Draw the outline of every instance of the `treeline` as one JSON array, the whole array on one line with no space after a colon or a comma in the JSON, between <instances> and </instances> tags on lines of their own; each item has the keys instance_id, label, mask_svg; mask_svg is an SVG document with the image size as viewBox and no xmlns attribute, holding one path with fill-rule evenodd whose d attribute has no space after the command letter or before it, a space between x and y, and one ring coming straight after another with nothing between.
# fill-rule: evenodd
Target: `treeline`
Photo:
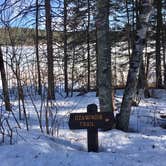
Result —
<instances>
[{"instance_id":1,"label":"treeline","mask_svg":"<svg viewBox=\"0 0 166 166\"><path fill-rule=\"evenodd\" d=\"M35 41L35 29L33 28L24 28L18 27L16 28L12 27L8 29L4 28L0 28L0 36L1 34L0 43L2 45L11 45L11 44L10 35L14 34L11 36L11 38L14 39L15 45L33 46ZM126 41L126 35L125 31L122 30L124 29L121 29L117 31L109 31L112 42L125 41ZM81 31L77 31L75 37L76 42L78 45L81 44L86 43L86 40L85 35L86 31L83 31L79 30ZM53 31L53 41L62 44L64 36L63 31ZM38 41L39 39L40 43L46 43L46 31L40 29L39 32ZM95 29L90 32L90 42L92 43L96 43ZM71 39L74 37L73 32L67 32L67 37Z\"/></svg>"},{"instance_id":2,"label":"treeline","mask_svg":"<svg viewBox=\"0 0 166 166\"><path fill-rule=\"evenodd\" d=\"M33 46L35 41L35 29L33 28L23 28L19 27L13 28L15 27L11 27L9 28L0 28L0 36L1 34L0 43L2 45L11 45L11 37L16 46L17 45L25 45ZM46 41L46 31L44 30L39 30L39 35L38 37L39 41L45 43ZM62 41L61 35L62 37L62 32L53 32L54 40L56 40L58 42Z\"/></svg>"}]
</instances>

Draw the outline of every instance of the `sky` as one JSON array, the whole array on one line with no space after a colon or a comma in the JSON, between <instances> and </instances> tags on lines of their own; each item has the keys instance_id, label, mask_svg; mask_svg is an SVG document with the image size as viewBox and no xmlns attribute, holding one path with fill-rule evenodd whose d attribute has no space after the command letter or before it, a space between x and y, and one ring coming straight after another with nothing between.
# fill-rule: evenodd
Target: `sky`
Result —
<instances>
[{"instance_id":1,"label":"sky","mask_svg":"<svg viewBox=\"0 0 166 166\"><path fill-rule=\"evenodd\" d=\"M8 5L5 10L1 10L4 9L2 5L3 4L5 0L0 0L0 5L1 17L5 22L8 21L9 25L12 27L23 27L34 28L35 26L35 12L34 10L30 12L27 10L27 7L31 5L32 6L36 5L35 4L35 0L7 0L7 3ZM58 0L54 0L53 2L52 0L52 4L54 12L57 13L60 11L59 5L58 2L57 4ZM40 26L41 29L44 29L45 27L44 19L42 19L43 21ZM18 16L18 15L22 10L27 11L26 14L22 14ZM4 25L1 20L0 22L0 27L3 27ZM42 15L44 15L44 10L43 10L39 13ZM63 6L63 0L59 1L61 2L60 6ZM57 21L57 19L59 19L60 18L54 17L53 18ZM110 27L115 26L113 22L113 26L111 23L110 26ZM112 15L111 13L110 20L112 20ZM115 24L119 25L120 23L120 21ZM9 7L9 6L14 3L16 4ZM40 3L41 0L39 0ZM18 3L15 3L16 1ZM112 24L112 21L111 22Z\"/></svg>"},{"instance_id":2,"label":"sky","mask_svg":"<svg viewBox=\"0 0 166 166\"><path fill-rule=\"evenodd\" d=\"M5 8L2 5L4 1L5 0L0 0L0 4L1 18L6 22L12 27L22 27L33 28L35 25L35 13L34 8L31 7L31 8L28 6L34 6L35 4L35 0L23 0L19 1L15 0L7 0L7 7L3 10L1 10ZM1 27L5 25L0 20L0 25ZM23 11L25 12L22 12Z\"/></svg>"},{"instance_id":3,"label":"sky","mask_svg":"<svg viewBox=\"0 0 166 166\"><path fill-rule=\"evenodd\" d=\"M0 21L2 27L3 25L4 27L3 20L4 21L6 22L11 26L17 27L17 26L21 27L21 26L25 27L23 26L30 26L30 21L34 19L32 15L33 14L24 15L24 18L23 15L20 15L21 10L26 8L25 7L28 5L28 1L27 0L23 1L25 2L23 3L18 2L14 4L16 5L12 5L16 0L12 1L14 0L7 0L7 5L6 7L2 6L2 5L4 1L5 0L0 0L0 4L1 4L0 8L1 12L1 18L3 21L2 21Z\"/></svg>"}]
</instances>

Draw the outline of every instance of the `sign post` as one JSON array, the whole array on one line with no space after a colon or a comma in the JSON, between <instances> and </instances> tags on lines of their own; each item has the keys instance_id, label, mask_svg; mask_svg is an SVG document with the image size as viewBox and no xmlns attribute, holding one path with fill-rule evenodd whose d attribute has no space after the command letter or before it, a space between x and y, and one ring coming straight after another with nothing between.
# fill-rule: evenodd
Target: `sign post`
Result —
<instances>
[{"instance_id":1,"label":"sign post","mask_svg":"<svg viewBox=\"0 0 166 166\"><path fill-rule=\"evenodd\" d=\"M98 129L96 128L92 129L88 129L87 133L88 143L88 152L98 152ZM97 113L97 105L93 104L89 105L87 107L87 113Z\"/></svg>"},{"instance_id":2,"label":"sign post","mask_svg":"<svg viewBox=\"0 0 166 166\"><path fill-rule=\"evenodd\" d=\"M69 128L72 129L87 129L88 150L88 152L98 152L98 128L105 130L111 129L114 123L114 117L112 113L110 112L97 112L97 105L95 104L91 104L87 106L87 113L71 113L70 115L69 124Z\"/></svg>"}]
</instances>

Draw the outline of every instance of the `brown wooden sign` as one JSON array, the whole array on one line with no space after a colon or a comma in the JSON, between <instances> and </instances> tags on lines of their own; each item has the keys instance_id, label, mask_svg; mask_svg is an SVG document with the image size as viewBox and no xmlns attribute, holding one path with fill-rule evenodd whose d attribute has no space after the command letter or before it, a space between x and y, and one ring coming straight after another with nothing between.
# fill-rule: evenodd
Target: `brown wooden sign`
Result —
<instances>
[{"instance_id":1,"label":"brown wooden sign","mask_svg":"<svg viewBox=\"0 0 166 166\"><path fill-rule=\"evenodd\" d=\"M70 114L69 127L71 129L94 129L94 128L98 129L98 128L102 129L111 128L113 124L114 120L112 114L109 112L97 112L93 113L89 112L91 113L74 113Z\"/></svg>"},{"instance_id":2,"label":"brown wooden sign","mask_svg":"<svg viewBox=\"0 0 166 166\"><path fill-rule=\"evenodd\" d=\"M71 113L70 115L69 124L69 128L72 129L88 129L87 135L88 139L88 152L92 151L94 152L98 152L98 128L105 130L111 129L114 123L114 117L112 113L108 112L97 112L97 105L93 104L91 104L87 106L87 113Z\"/></svg>"}]
</instances>

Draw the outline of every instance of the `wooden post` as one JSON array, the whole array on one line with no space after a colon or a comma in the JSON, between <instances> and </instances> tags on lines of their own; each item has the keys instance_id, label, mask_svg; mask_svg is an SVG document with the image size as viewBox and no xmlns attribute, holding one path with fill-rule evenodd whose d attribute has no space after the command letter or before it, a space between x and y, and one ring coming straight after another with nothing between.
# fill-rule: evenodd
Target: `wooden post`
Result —
<instances>
[{"instance_id":1,"label":"wooden post","mask_svg":"<svg viewBox=\"0 0 166 166\"><path fill-rule=\"evenodd\" d=\"M88 152L98 152L98 130L97 128L95 129L88 129L87 135L88 139L87 138L88 142ZM90 113L96 113L97 111L97 105L93 104L91 104L87 106L87 112Z\"/></svg>"},{"instance_id":2,"label":"wooden post","mask_svg":"<svg viewBox=\"0 0 166 166\"><path fill-rule=\"evenodd\" d=\"M97 105L95 104L91 104L87 106L87 113L71 113L70 115L69 124L69 128L72 129L87 129L87 136L88 152L98 152L98 128L105 130L110 130L114 124L115 122L112 112L97 112Z\"/></svg>"}]
</instances>

